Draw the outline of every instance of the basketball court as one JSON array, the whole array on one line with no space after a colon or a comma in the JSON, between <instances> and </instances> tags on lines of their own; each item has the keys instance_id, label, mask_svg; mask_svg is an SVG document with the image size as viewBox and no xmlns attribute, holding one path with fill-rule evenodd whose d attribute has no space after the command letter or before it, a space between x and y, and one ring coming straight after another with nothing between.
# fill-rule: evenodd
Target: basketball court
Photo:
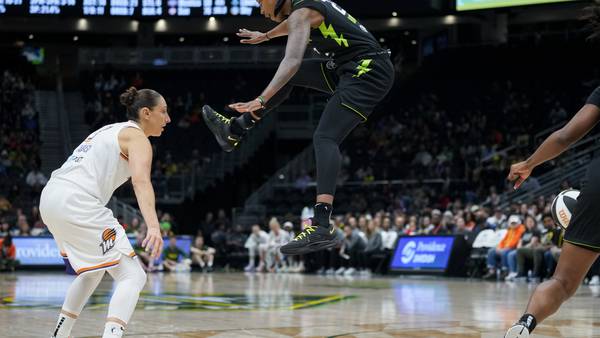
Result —
<instances>
[{"instance_id":1,"label":"basketball court","mask_svg":"<svg viewBox=\"0 0 600 338\"><path fill-rule=\"evenodd\" d=\"M304 275L220 273L211 274L191 273L170 274L156 273L150 275L131 323L126 333L126 337L222 337L240 338L249 337L370 337L374 338L397 337L502 337L507 326L520 316L533 286L529 284L484 282L433 277L399 277L377 278ZM0 323L3 337L47 337L54 325L67 288L73 277L57 272L36 273L30 272L0 275ZM537 328L535 337L600 337L600 308L598 302L600 287L582 286L575 297L564 305L559 312ZM100 337L113 282L107 275L80 317L73 332L75 338Z\"/></svg>"}]
</instances>

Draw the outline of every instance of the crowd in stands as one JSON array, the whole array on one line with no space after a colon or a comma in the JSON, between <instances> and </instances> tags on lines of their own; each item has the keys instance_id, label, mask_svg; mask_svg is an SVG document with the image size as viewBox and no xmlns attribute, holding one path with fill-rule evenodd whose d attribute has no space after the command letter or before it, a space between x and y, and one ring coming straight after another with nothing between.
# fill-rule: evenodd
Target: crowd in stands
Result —
<instances>
[{"instance_id":1,"label":"crowd in stands","mask_svg":"<svg viewBox=\"0 0 600 338\"><path fill-rule=\"evenodd\" d=\"M535 282L550 276L556 264L562 243L562 230L554 224L549 212L552 195L530 204L515 203L503 209L493 203L486 206L469 203L465 204L458 200L452 201L443 209L424 208L414 213L408 213L401 209L359 213L348 213L335 216L332 221L338 228L339 243L338 247L298 258L281 256L277 250L301 230L302 224L285 221L283 230L275 217L268 224L269 232L257 225L252 226L252 231L245 244L248 251L249 262L245 271L274 272L312 272L343 275L368 275L373 272L386 273L398 236L431 235L461 235L472 246L480 236L487 238L482 246L477 246L477 250L484 250L488 269L485 279L529 280ZM311 211L308 207L302 217L311 217ZM484 269L479 269L480 275L485 273Z\"/></svg>"},{"instance_id":2,"label":"crowd in stands","mask_svg":"<svg viewBox=\"0 0 600 338\"><path fill-rule=\"evenodd\" d=\"M40 149L38 113L35 108L34 86L31 78L23 73L10 69L0 69L2 76L0 83L0 270L14 270L16 263L16 251L12 240L12 236L25 236L42 234L47 231L41 220L37 206L37 198L46 181L45 176L39 171L40 165L39 153Z\"/></svg>"}]
</instances>

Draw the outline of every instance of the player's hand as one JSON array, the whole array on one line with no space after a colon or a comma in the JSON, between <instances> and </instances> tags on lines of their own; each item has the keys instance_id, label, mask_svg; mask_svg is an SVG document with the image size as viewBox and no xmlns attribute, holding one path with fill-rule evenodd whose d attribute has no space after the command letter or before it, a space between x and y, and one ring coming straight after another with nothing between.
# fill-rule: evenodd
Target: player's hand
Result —
<instances>
[{"instance_id":1,"label":"player's hand","mask_svg":"<svg viewBox=\"0 0 600 338\"><path fill-rule=\"evenodd\" d=\"M158 258L162 252L163 246L163 240L159 228L148 228L146 236L142 243L142 247L146 249L144 250L148 253L151 249L151 258Z\"/></svg>"},{"instance_id":2,"label":"player's hand","mask_svg":"<svg viewBox=\"0 0 600 338\"><path fill-rule=\"evenodd\" d=\"M266 33L264 33L257 31L250 31L244 28L241 28L236 34L237 36L242 38L244 38L239 41L243 44L259 44L261 43L269 40Z\"/></svg>"},{"instance_id":3,"label":"player's hand","mask_svg":"<svg viewBox=\"0 0 600 338\"><path fill-rule=\"evenodd\" d=\"M249 112L253 112L262 108L262 105L258 99L256 99L251 101L243 103L237 103L231 104L230 103L229 108L233 109L241 113Z\"/></svg>"},{"instance_id":4,"label":"player's hand","mask_svg":"<svg viewBox=\"0 0 600 338\"><path fill-rule=\"evenodd\" d=\"M515 181L514 189L518 189L522 184L530 175L533 169L526 161L516 163L511 166L510 172L508 176L508 181Z\"/></svg>"}]
</instances>

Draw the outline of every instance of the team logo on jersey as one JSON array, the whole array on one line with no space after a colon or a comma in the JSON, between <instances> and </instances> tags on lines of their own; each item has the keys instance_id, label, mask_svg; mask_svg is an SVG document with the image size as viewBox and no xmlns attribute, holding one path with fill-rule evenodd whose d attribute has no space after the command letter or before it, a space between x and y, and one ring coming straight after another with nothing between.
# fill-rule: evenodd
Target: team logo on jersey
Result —
<instances>
[{"instance_id":1,"label":"team logo on jersey","mask_svg":"<svg viewBox=\"0 0 600 338\"><path fill-rule=\"evenodd\" d=\"M114 247L116 240L116 229L114 228L107 228L109 229L105 229L102 233L102 242L100 245L101 249L102 247L103 255L107 252Z\"/></svg>"}]
</instances>

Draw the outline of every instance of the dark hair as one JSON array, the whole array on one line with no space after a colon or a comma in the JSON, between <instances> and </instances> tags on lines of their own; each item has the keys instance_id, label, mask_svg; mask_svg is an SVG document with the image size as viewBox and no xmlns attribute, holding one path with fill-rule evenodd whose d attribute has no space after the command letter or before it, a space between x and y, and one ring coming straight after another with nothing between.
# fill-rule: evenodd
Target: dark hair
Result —
<instances>
[{"instance_id":1,"label":"dark hair","mask_svg":"<svg viewBox=\"0 0 600 338\"><path fill-rule=\"evenodd\" d=\"M584 8L584 13L581 19L587 21L587 26L586 24L585 30L590 31L590 34L587 39L590 40L597 40L600 36L600 5L592 5Z\"/></svg>"},{"instance_id":2,"label":"dark hair","mask_svg":"<svg viewBox=\"0 0 600 338\"><path fill-rule=\"evenodd\" d=\"M131 87L120 95L120 103L126 107L127 114L127 118L135 121L139 120L139 110L145 107L150 109L158 105L159 101L162 96L154 90L150 89L142 89L138 91L135 87Z\"/></svg>"}]
</instances>

